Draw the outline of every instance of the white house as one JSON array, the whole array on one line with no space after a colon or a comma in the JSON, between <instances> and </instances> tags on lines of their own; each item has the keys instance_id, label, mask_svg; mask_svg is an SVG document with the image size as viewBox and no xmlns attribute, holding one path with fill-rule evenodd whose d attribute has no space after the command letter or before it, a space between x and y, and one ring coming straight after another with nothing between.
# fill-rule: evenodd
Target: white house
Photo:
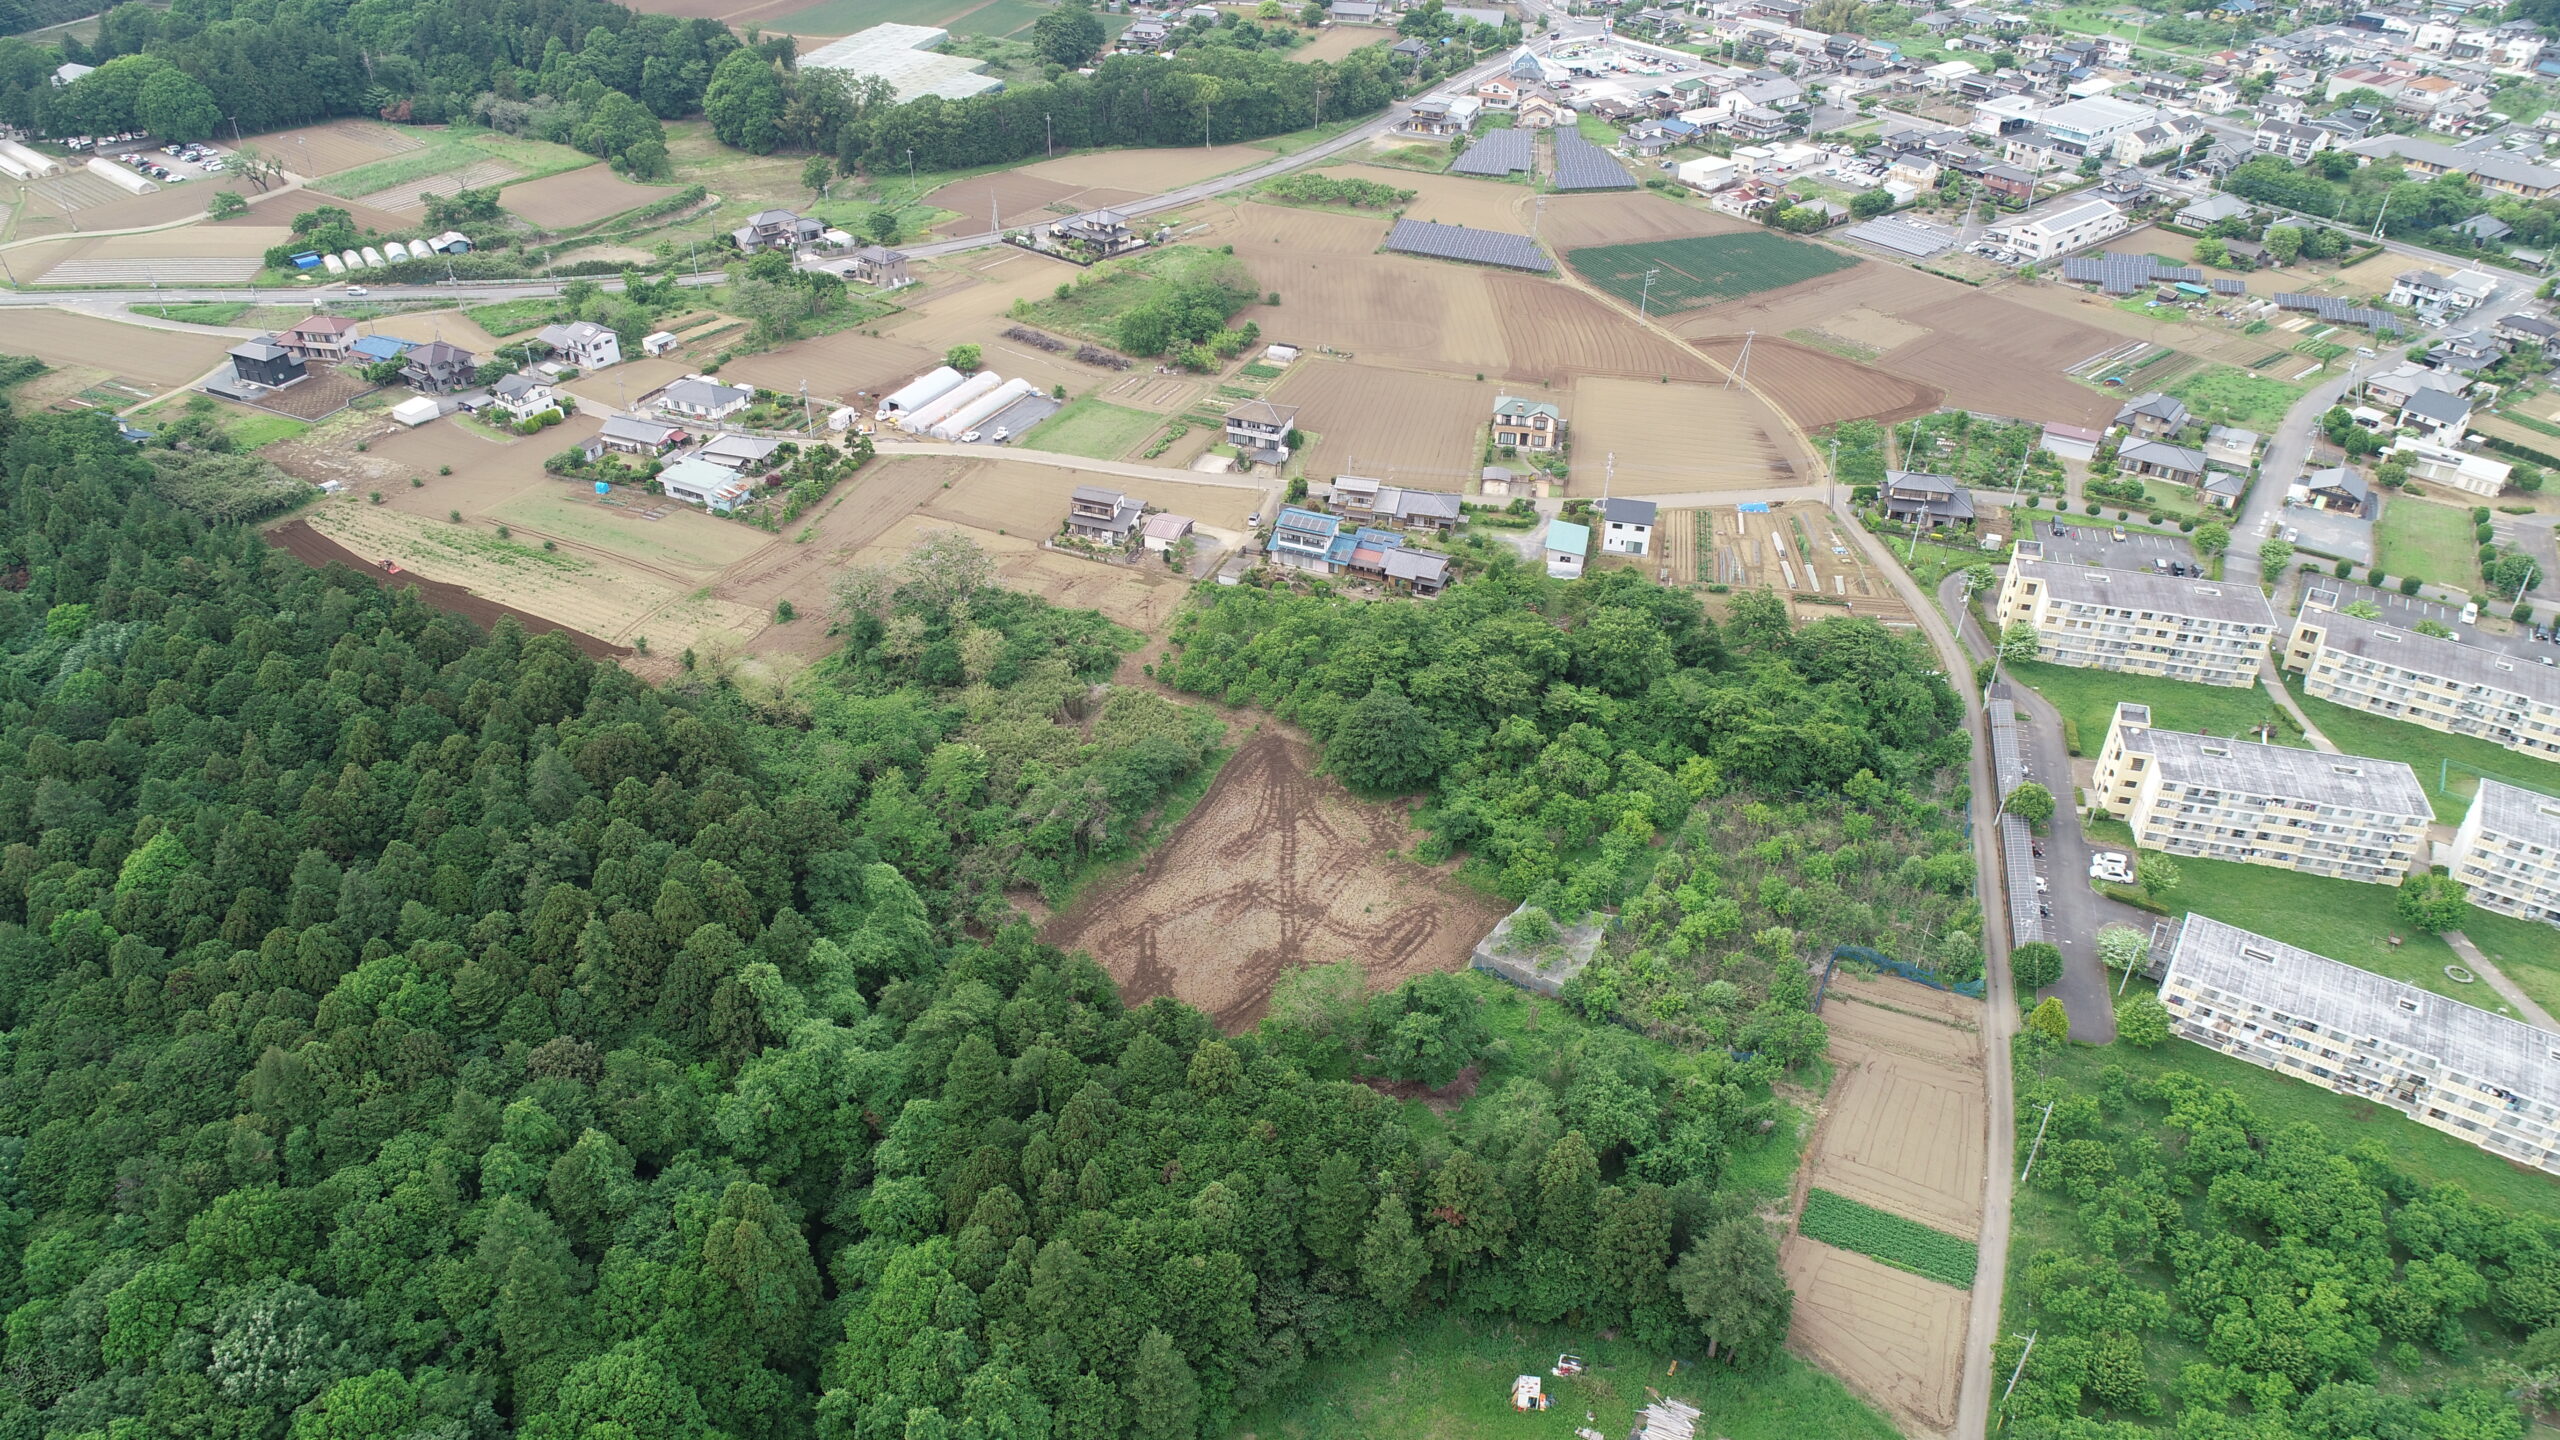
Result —
<instances>
[{"instance_id":1,"label":"white house","mask_svg":"<svg viewBox=\"0 0 2560 1440\"><path fill-rule=\"evenodd\" d=\"M664 493L673 498L721 513L728 513L752 495L755 482L719 465L686 457L676 461L659 472L656 478Z\"/></svg>"},{"instance_id":2,"label":"white house","mask_svg":"<svg viewBox=\"0 0 2560 1440\"><path fill-rule=\"evenodd\" d=\"M2412 309L2424 320L2439 320L2471 310L2494 294L2496 283L2492 278L2476 270L2462 269L2449 276L2423 269L2400 273L2387 297L2387 303Z\"/></svg>"},{"instance_id":3,"label":"white house","mask_svg":"<svg viewBox=\"0 0 2560 1440\"><path fill-rule=\"evenodd\" d=\"M561 404L551 386L534 377L521 374L511 374L500 379L491 389L492 403L520 422L549 410L570 408Z\"/></svg>"},{"instance_id":4,"label":"white house","mask_svg":"<svg viewBox=\"0 0 2560 1440\"><path fill-rule=\"evenodd\" d=\"M2104 201L2089 200L2061 204L2041 214L2028 216L1990 231L1991 239L2033 262L2051 261L2126 231L2127 219L2117 207Z\"/></svg>"},{"instance_id":5,"label":"white house","mask_svg":"<svg viewBox=\"0 0 2560 1440\"><path fill-rule=\"evenodd\" d=\"M617 332L594 322L582 320L567 324L555 324L541 328L536 338L550 347L565 360L583 370L594 370L620 363L622 356Z\"/></svg>"},{"instance_id":6,"label":"white house","mask_svg":"<svg viewBox=\"0 0 2560 1440\"><path fill-rule=\"evenodd\" d=\"M1650 544L1657 514L1657 505L1653 501L1612 497L1603 503L1602 549L1604 553L1642 556L1650 553Z\"/></svg>"},{"instance_id":7,"label":"white house","mask_svg":"<svg viewBox=\"0 0 2560 1440\"><path fill-rule=\"evenodd\" d=\"M661 391L655 405L664 413L697 420L717 422L745 409L753 400L752 390L721 385L704 377L691 376L672 382Z\"/></svg>"},{"instance_id":8,"label":"white house","mask_svg":"<svg viewBox=\"0 0 2560 1440\"><path fill-rule=\"evenodd\" d=\"M1558 519L1549 523L1544 544L1545 571L1550 578L1572 579L1581 577L1590 542L1590 532L1587 526Z\"/></svg>"}]
</instances>

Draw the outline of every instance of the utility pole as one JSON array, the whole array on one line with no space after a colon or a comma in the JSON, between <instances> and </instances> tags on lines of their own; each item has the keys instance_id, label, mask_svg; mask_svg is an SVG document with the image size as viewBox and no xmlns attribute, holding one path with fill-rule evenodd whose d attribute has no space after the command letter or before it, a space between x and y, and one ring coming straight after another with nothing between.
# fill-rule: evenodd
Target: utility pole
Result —
<instances>
[{"instance_id":1,"label":"utility pole","mask_svg":"<svg viewBox=\"0 0 2560 1440\"><path fill-rule=\"evenodd\" d=\"M2032 1146L2030 1154L2018 1181L2022 1186L2030 1175L2040 1149L2041 1141L2049 1124L2053 1102L2047 1102L2043 1108L2043 1117L2040 1121L2038 1133Z\"/></svg>"},{"instance_id":2,"label":"utility pole","mask_svg":"<svg viewBox=\"0 0 2560 1440\"><path fill-rule=\"evenodd\" d=\"M1044 113L1044 155L1054 158L1054 134L1051 114Z\"/></svg>"},{"instance_id":3,"label":"utility pole","mask_svg":"<svg viewBox=\"0 0 2560 1440\"><path fill-rule=\"evenodd\" d=\"M804 411L804 430L814 437L814 425L811 415L808 385L805 376L800 383L799 389Z\"/></svg>"},{"instance_id":4,"label":"utility pole","mask_svg":"<svg viewBox=\"0 0 2560 1440\"><path fill-rule=\"evenodd\" d=\"M1747 331L1745 340L1737 359L1736 366L1729 373L1725 388L1730 390L1738 382L1747 385L1748 364L1753 341L1756 336L1756 331Z\"/></svg>"},{"instance_id":5,"label":"utility pole","mask_svg":"<svg viewBox=\"0 0 2560 1440\"><path fill-rule=\"evenodd\" d=\"M2004 1388L2001 1400L2003 1408L2022 1375L2024 1367L2036 1341L2038 1332L2031 1332L2008 1383ZM2005 1426L2005 1413L2002 1422Z\"/></svg>"},{"instance_id":6,"label":"utility pole","mask_svg":"<svg viewBox=\"0 0 2560 1440\"><path fill-rule=\"evenodd\" d=\"M1657 267L1645 270L1642 277L1643 285L1640 297L1640 322L1649 322L1649 294L1651 285L1660 273Z\"/></svg>"}]
</instances>

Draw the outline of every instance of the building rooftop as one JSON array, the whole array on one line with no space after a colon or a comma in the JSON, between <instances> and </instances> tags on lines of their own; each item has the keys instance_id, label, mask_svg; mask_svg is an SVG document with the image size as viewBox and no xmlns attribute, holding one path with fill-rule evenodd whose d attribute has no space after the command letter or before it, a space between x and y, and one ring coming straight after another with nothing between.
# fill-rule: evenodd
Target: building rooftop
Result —
<instances>
[{"instance_id":1,"label":"building rooftop","mask_svg":"<svg viewBox=\"0 0 2560 1440\"><path fill-rule=\"evenodd\" d=\"M1286 429L1292 424L1301 407L1277 404L1265 399L1254 399L1239 403L1224 413L1229 422L1242 422Z\"/></svg>"},{"instance_id":2,"label":"building rooftop","mask_svg":"<svg viewBox=\"0 0 2560 1440\"><path fill-rule=\"evenodd\" d=\"M1658 508L1655 502L1640 499L1610 498L1603 504L1603 519L1611 524L1651 526L1656 523Z\"/></svg>"},{"instance_id":3,"label":"building rooftop","mask_svg":"<svg viewBox=\"0 0 2560 1440\"><path fill-rule=\"evenodd\" d=\"M1561 520L1550 521L1546 534L1545 547L1550 550L1561 551L1581 556L1589 550L1590 532L1586 525Z\"/></svg>"},{"instance_id":4,"label":"building rooftop","mask_svg":"<svg viewBox=\"0 0 2560 1440\"><path fill-rule=\"evenodd\" d=\"M1528 418L1542 415L1561 420L1561 408L1550 402L1509 395L1498 396L1494 409L1494 415L1506 418Z\"/></svg>"},{"instance_id":5,"label":"building rooftop","mask_svg":"<svg viewBox=\"0 0 2560 1440\"><path fill-rule=\"evenodd\" d=\"M2560 853L2560 799L2483 777L2472 805L2482 829Z\"/></svg>"},{"instance_id":6,"label":"building rooftop","mask_svg":"<svg viewBox=\"0 0 2560 1440\"><path fill-rule=\"evenodd\" d=\"M2520 1094L2531 1103L2560 1102L2560 1035L2196 914L2187 915L2169 964L2169 975L2287 1009L2337 1031L2397 1046L2434 1060L2442 1067Z\"/></svg>"},{"instance_id":7,"label":"building rooftop","mask_svg":"<svg viewBox=\"0 0 2560 1440\"><path fill-rule=\"evenodd\" d=\"M2152 728L2147 705L2118 703L2112 728L2123 730L2127 750L2152 755L2164 780L2187 786L2203 786L2257 796L2272 796L2361 812L2426 821L2432 810L2413 769L2405 763Z\"/></svg>"},{"instance_id":8,"label":"building rooftop","mask_svg":"<svg viewBox=\"0 0 2560 1440\"><path fill-rule=\"evenodd\" d=\"M799 56L798 68L836 70L859 76L878 76L892 86L901 105L928 94L956 100L1003 87L1003 80L982 73L985 60L935 53L948 40L948 32L940 28L900 24L879 24Z\"/></svg>"},{"instance_id":9,"label":"building rooftop","mask_svg":"<svg viewBox=\"0 0 2560 1440\"><path fill-rule=\"evenodd\" d=\"M2149 440L2127 443L2119 449L2119 457L2122 461L2153 464L2180 471L2201 471L2206 467L2207 457L2201 450Z\"/></svg>"},{"instance_id":10,"label":"building rooftop","mask_svg":"<svg viewBox=\"0 0 2560 1440\"><path fill-rule=\"evenodd\" d=\"M2337 613L2335 591L2314 590L2307 596L2301 620L2321 626L2327 647L2349 655L2437 677L2456 684L2485 687L2549 704L2560 704L2560 669L2457 640L2422 635L2379 622Z\"/></svg>"},{"instance_id":11,"label":"building rooftop","mask_svg":"<svg viewBox=\"0 0 2560 1440\"><path fill-rule=\"evenodd\" d=\"M2262 590L2246 584L2162 575L2150 571L2105 569L2043 560L2039 542L2020 542L2011 563L2044 583L2057 598L2122 610L2198 618L2225 623L2274 627L2275 615Z\"/></svg>"}]
</instances>

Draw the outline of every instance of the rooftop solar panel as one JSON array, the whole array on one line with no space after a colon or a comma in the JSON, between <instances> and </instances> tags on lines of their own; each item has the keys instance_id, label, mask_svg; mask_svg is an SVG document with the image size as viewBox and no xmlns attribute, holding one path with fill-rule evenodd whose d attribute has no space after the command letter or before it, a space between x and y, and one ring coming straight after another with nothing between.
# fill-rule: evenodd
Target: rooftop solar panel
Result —
<instances>
[{"instance_id":1,"label":"rooftop solar panel","mask_svg":"<svg viewBox=\"0 0 2560 1440\"><path fill-rule=\"evenodd\" d=\"M1449 173L1464 175L1498 177L1530 169L1533 163L1530 132L1507 128L1489 132L1475 142L1450 166Z\"/></svg>"},{"instance_id":2,"label":"rooftop solar panel","mask_svg":"<svg viewBox=\"0 0 2560 1440\"><path fill-rule=\"evenodd\" d=\"M1552 272L1554 263L1526 236L1401 218L1393 226L1385 244L1390 251L1540 272Z\"/></svg>"},{"instance_id":3,"label":"rooftop solar panel","mask_svg":"<svg viewBox=\"0 0 2560 1440\"><path fill-rule=\"evenodd\" d=\"M1573 131L1558 128L1554 135L1557 188L1561 191L1575 191L1636 188L1636 181L1617 160Z\"/></svg>"}]
</instances>

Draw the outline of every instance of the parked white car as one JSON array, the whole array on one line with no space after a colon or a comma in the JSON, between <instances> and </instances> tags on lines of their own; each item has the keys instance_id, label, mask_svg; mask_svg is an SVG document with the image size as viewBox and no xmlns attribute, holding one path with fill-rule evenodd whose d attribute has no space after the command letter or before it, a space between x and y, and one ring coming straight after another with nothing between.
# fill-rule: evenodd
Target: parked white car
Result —
<instances>
[{"instance_id":1,"label":"parked white car","mask_svg":"<svg viewBox=\"0 0 2560 1440\"><path fill-rule=\"evenodd\" d=\"M2131 858L2122 852L2100 851L2092 855L2089 870L2089 878L2122 884L2134 883L2135 875Z\"/></svg>"}]
</instances>

